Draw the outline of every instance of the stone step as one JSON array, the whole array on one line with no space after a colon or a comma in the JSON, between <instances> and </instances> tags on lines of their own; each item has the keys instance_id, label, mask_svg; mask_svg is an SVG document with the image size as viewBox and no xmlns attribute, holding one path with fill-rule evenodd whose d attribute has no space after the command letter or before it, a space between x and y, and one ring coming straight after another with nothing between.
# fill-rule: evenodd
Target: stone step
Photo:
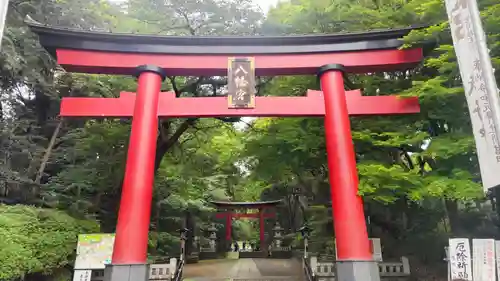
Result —
<instances>
[{"instance_id":1,"label":"stone step","mask_svg":"<svg viewBox=\"0 0 500 281\"><path fill-rule=\"evenodd\" d=\"M245 277L239 278L238 277L234 278L230 278L229 280L234 281L302 281L300 277L294 276L260 276L262 277L257 277L249 278Z\"/></svg>"},{"instance_id":2,"label":"stone step","mask_svg":"<svg viewBox=\"0 0 500 281\"><path fill-rule=\"evenodd\" d=\"M215 278L205 277L200 277L188 278L182 279L185 281L300 281L304 280L300 277L294 276L262 276L258 277L231 277L223 278L219 277Z\"/></svg>"}]
</instances>

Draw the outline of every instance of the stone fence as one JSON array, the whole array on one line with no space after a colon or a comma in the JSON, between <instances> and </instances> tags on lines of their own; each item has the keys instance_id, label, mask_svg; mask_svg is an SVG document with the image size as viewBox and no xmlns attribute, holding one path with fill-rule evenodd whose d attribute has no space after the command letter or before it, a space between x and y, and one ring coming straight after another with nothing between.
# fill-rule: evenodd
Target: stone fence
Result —
<instances>
[{"instance_id":1,"label":"stone fence","mask_svg":"<svg viewBox=\"0 0 500 281\"><path fill-rule=\"evenodd\" d=\"M177 266L177 258L171 258L170 263L166 264L150 264L150 273L149 280L156 281L170 281L174 277ZM104 270L92 270L91 281L104 281Z\"/></svg>"},{"instance_id":2,"label":"stone fence","mask_svg":"<svg viewBox=\"0 0 500 281\"><path fill-rule=\"evenodd\" d=\"M407 280L410 275L410 266L408 258L402 256L400 262L378 262L378 264L381 280L390 280L394 281L399 280ZM335 261L320 261L317 257L312 256L309 262L312 271L317 281L335 281L335 268L336 264Z\"/></svg>"}]
</instances>

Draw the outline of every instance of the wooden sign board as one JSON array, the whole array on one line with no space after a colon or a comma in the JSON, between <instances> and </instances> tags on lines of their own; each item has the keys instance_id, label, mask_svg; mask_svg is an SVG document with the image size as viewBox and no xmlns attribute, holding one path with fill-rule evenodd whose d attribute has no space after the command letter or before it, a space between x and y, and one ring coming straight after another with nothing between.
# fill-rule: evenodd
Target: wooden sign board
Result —
<instances>
[{"instance_id":1,"label":"wooden sign board","mask_svg":"<svg viewBox=\"0 0 500 281\"><path fill-rule=\"evenodd\" d=\"M106 265L111 263L111 259L113 251L115 234L103 234L99 233L97 234L81 234L78 236L77 253L74 268L80 270L105 269Z\"/></svg>"},{"instance_id":2,"label":"wooden sign board","mask_svg":"<svg viewBox=\"0 0 500 281\"><path fill-rule=\"evenodd\" d=\"M256 83L255 75L254 58L228 58L228 108L254 108L255 106Z\"/></svg>"}]
</instances>

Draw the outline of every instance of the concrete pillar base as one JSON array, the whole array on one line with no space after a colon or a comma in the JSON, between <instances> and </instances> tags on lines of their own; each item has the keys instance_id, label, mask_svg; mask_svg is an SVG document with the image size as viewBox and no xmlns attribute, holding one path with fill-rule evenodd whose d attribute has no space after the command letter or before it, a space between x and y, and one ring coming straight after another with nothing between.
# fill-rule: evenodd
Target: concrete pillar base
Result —
<instances>
[{"instance_id":1,"label":"concrete pillar base","mask_svg":"<svg viewBox=\"0 0 500 281\"><path fill-rule=\"evenodd\" d=\"M105 269L104 276L104 281L149 281L149 264L136 264L124 265L120 264L118 265L107 265Z\"/></svg>"},{"instance_id":2,"label":"concrete pillar base","mask_svg":"<svg viewBox=\"0 0 500 281\"><path fill-rule=\"evenodd\" d=\"M380 281L380 275L378 267L378 263L374 261L337 261L336 266L336 281Z\"/></svg>"}]
</instances>

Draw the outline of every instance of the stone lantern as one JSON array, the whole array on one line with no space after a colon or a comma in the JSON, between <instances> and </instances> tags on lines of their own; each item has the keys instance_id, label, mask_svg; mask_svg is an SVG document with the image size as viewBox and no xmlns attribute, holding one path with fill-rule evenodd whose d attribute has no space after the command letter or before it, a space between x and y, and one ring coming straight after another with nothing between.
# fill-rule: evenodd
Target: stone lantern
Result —
<instances>
[{"instance_id":1,"label":"stone lantern","mask_svg":"<svg viewBox=\"0 0 500 281\"><path fill-rule=\"evenodd\" d=\"M274 246L278 249L282 247L283 235L283 229L280 225L279 222L276 222L276 224L274 228L273 229L274 236L273 238L274 242Z\"/></svg>"},{"instance_id":2,"label":"stone lantern","mask_svg":"<svg viewBox=\"0 0 500 281\"><path fill-rule=\"evenodd\" d=\"M215 252L216 250L216 244L217 236L216 232L217 230L215 226L216 225L212 223L210 227L208 228L209 236L209 248L211 252Z\"/></svg>"}]
</instances>

